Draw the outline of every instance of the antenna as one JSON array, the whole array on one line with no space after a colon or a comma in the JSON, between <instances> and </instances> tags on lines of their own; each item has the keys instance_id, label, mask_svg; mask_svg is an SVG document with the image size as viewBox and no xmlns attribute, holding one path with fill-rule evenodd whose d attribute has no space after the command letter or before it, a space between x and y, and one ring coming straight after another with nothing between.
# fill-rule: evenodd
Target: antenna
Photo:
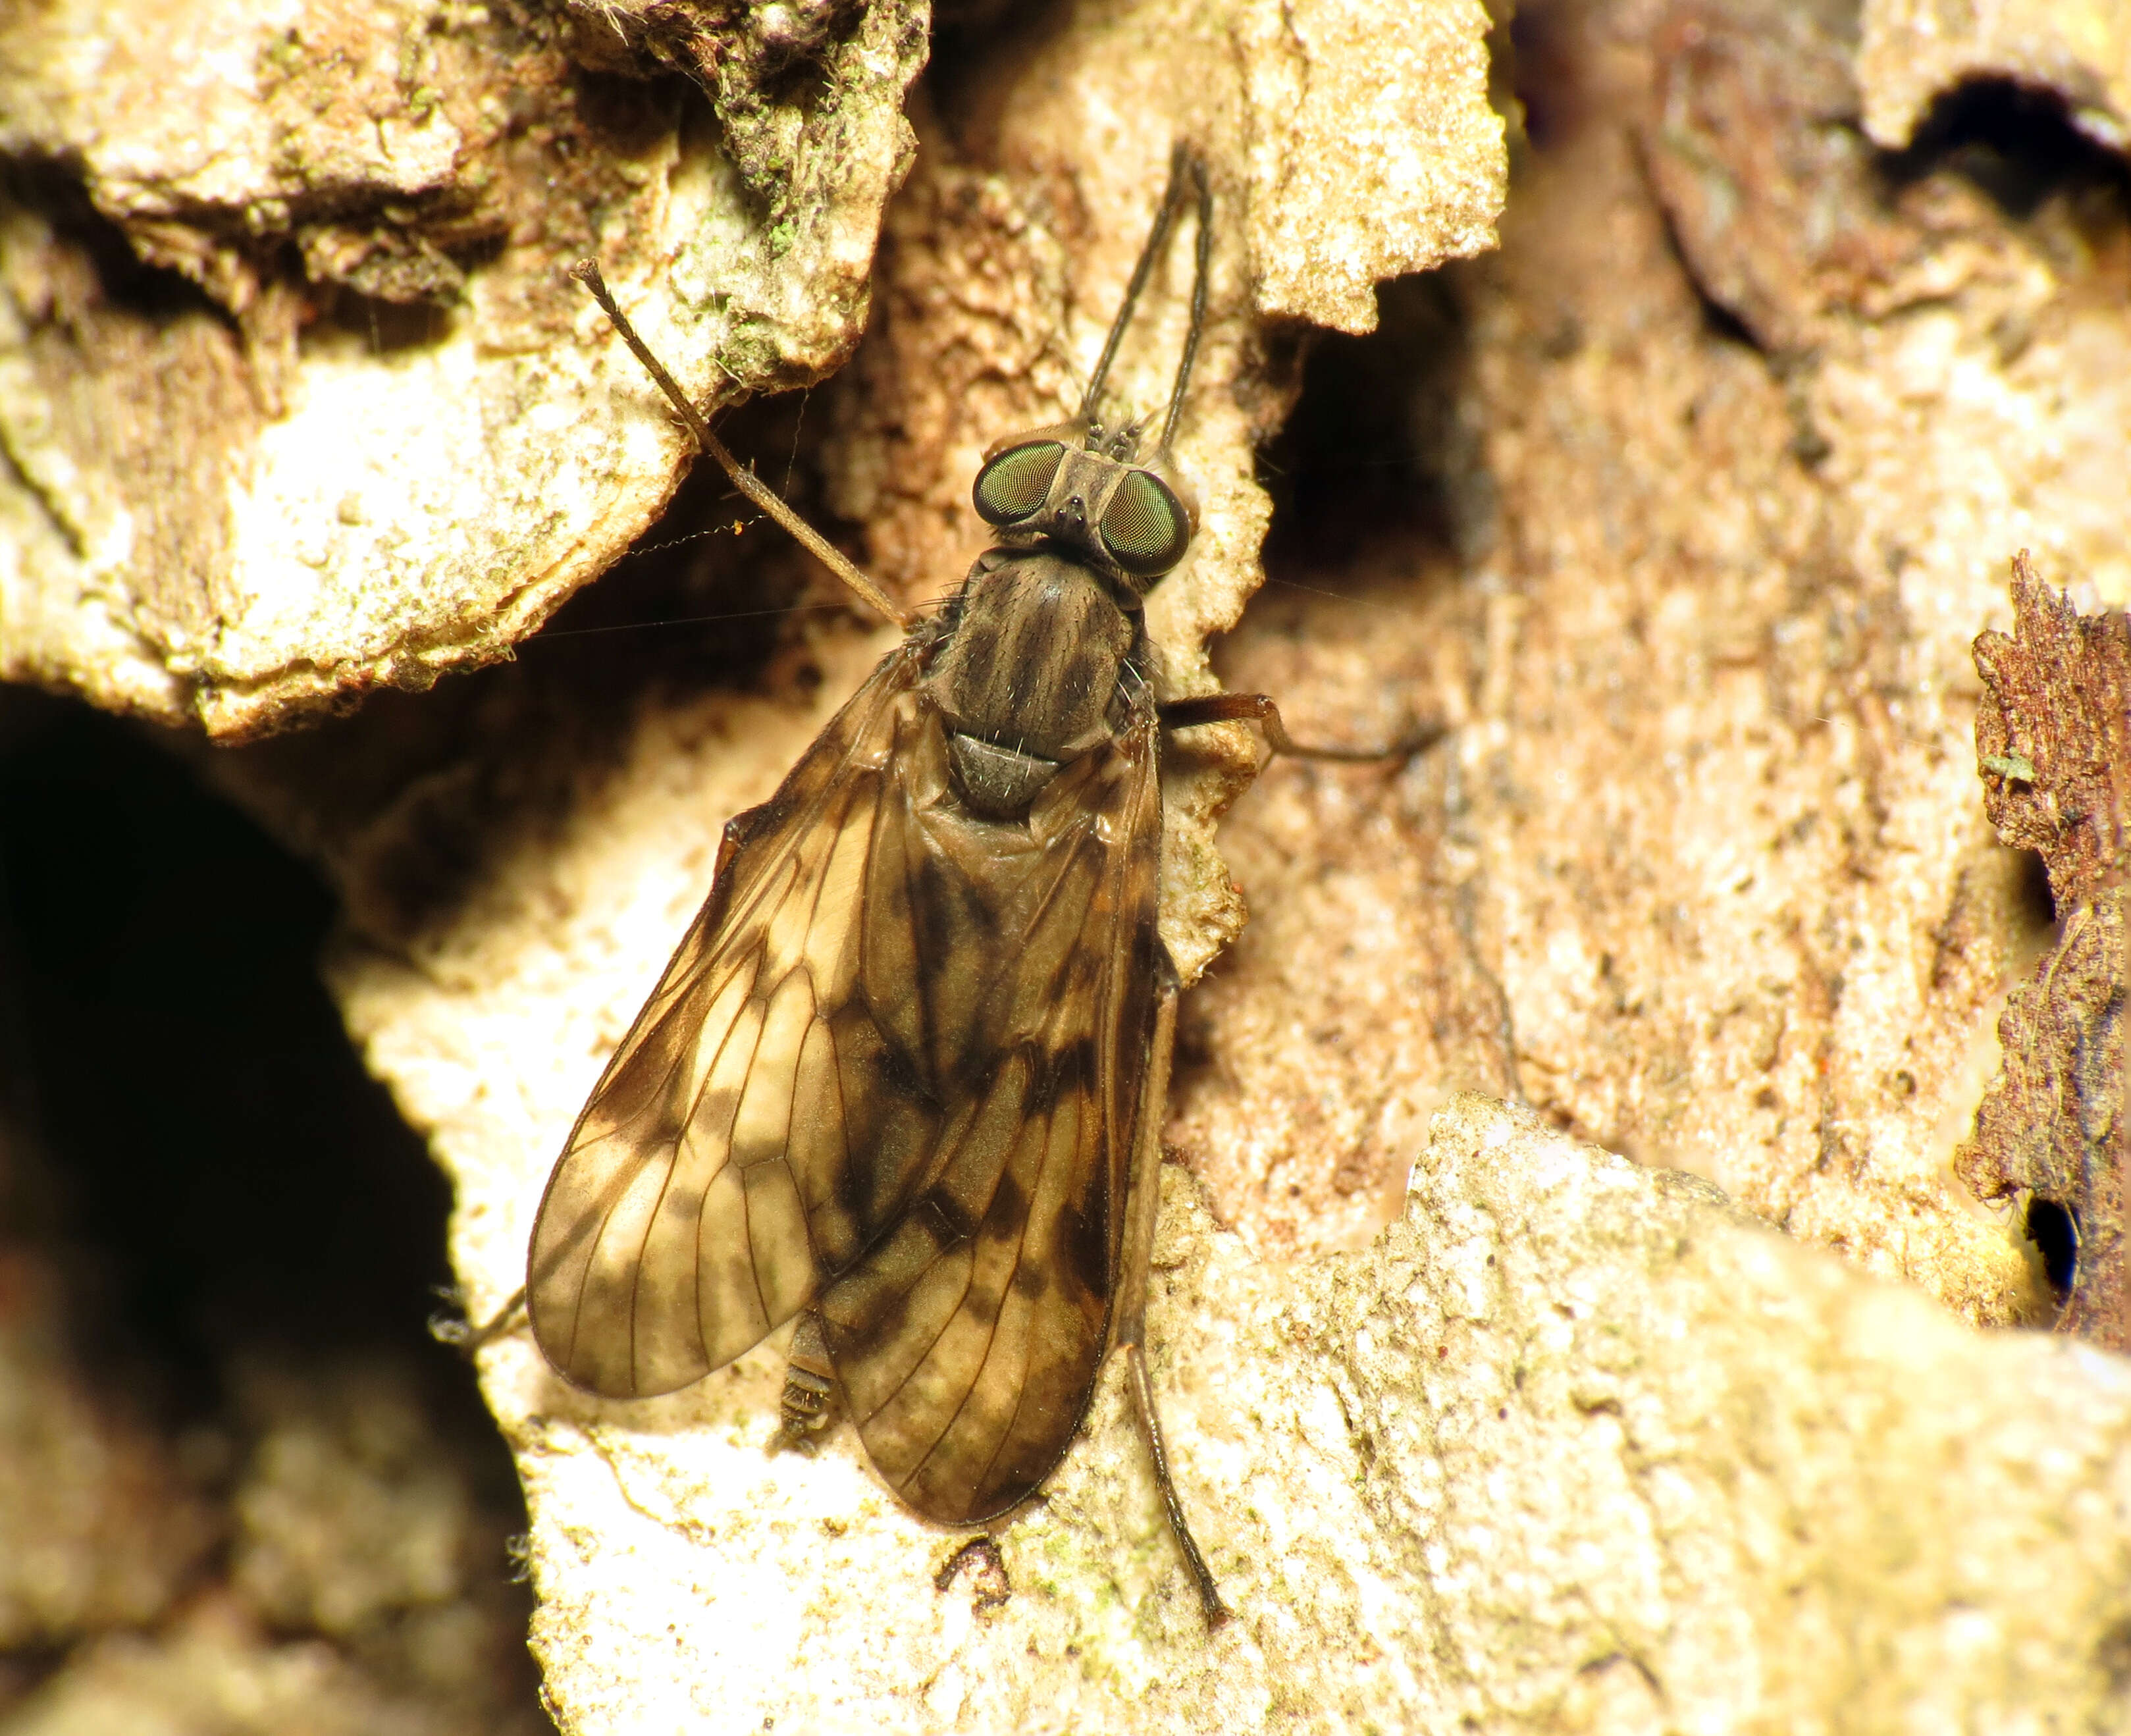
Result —
<instances>
[{"instance_id":1,"label":"antenna","mask_svg":"<svg viewBox=\"0 0 2131 1736\"><path fill-rule=\"evenodd\" d=\"M1211 194L1204 161L1181 141L1173 148L1169 179L1155 223L1137 264L1085 393L1080 413L1084 420L1091 419L1103 385L1156 261L1166 246L1185 195L1187 177L1198 195L1199 231L1191 323L1162 435L1165 447L1178 418L1204 321L1211 242Z\"/></svg>"}]
</instances>

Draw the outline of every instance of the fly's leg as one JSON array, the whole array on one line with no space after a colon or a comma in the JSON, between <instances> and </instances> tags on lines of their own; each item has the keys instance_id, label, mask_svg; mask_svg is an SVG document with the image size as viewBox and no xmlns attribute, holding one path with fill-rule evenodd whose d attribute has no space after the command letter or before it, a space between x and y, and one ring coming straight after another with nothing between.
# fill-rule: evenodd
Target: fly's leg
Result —
<instances>
[{"instance_id":1,"label":"fly's leg","mask_svg":"<svg viewBox=\"0 0 2131 1736\"><path fill-rule=\"evenodd\" d=\"M1123 1255L1114 1343L1126 1358L1128 1381L1138 1428L1148 1451L1166 1516L1198 1592L1207 1625L1215 1628L1230 1619L1209 1566L1192 1535L1171 1473L1144 1346L1145 1316L1151 1256L1160 1192L1161 1131L1165 1117L1177 1016L1178 987L1165 953L1161 955L1156 1013L1128 1186Z\"/></svg>"},{"instance_id":2,"label":"fly's leg","mask_svg":"<svg viewBox=\"0 0 2131 1736\"><path fill-rule=\"evenodd\" d=\"M467 1319L439 1312L427 1322L431 1337L457 1350L469 1358L482 1347L517 1330L526 1320L525 1291L521 1288L491 1320L477 1327ZM457 1307L463 1305L455 1291L444 1291Z\"/></svg>"},{"instance_id":3,"label":"fly's leg","mask_svg":"<svg viewBox=\"0 0 2131 1736\"><path fill-rule=\"evenodd\" d=\"M812 1456L820 1432L832 1420L837 1381L817 1313L810 1309L799 1315L788 1353L785 1383L781 1400L782 1424L770 1447L773 1452L789 1448Z\"/></svg>"},{"instance_id":4,"label":"fly's leg","mask_svg":"<svg viewBox=\"0 0 2131 1736\"><path fill-rule=\"evenodd\" d=\"M1423 751L1446 733L1440 725L1417 725L1396 742L1382 748L1349 749L1300 745L1290 738L1274 699L1264 694L1224 693L1168 702L1157 708L1163 726L1174 729L1234 721L1255 721L1262 725L1268 745L1274 753L1291 757L1351 763L1372 763L1407 758Z\"/></svg>"},{"instance_id":5,"label":"fly's leg","mask_svg":"<svg viewBox=\"0 0 2131 1736\"><path fill-rule=\"evenodd\" d=\"M1124 1345L1128 1379L1139 1430L1148 1451L1165 1513L1200 1599L1204 1618L1209 1629L1218 1628L1232 1618L1209 1569L1189 1528L1172 1476L1159 1420L1150 1373L1142 1343L1136 1340Z\"/></svg>"}]
</instances>

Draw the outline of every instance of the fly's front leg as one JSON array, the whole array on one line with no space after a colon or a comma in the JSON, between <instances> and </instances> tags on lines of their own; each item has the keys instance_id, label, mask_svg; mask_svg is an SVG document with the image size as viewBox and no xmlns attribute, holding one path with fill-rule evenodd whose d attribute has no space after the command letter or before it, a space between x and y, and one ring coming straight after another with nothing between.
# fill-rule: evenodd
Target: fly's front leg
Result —
<instances>
[{"instance_id":1,"label":"fly's front leg","mask_svg":"<svg viewBox=\"0 0 2131 1736\"><path fill-rule=\"evenodd\" d=\"M1171 1474L1144 1347L1145 1317L1153 1237L1159 1204L1161 1144L1176 1026L1178 986L1164 951L1161 959L1156 1019L1128 1188L1125 1232L1114 1342L1125 1356L1127 1376L1137 1425L1149 1454L1166 1518L1194 1581L1209 1628L1219 1627L1231 1616L1189 1527Z\"/></svg>"},{"instance_id":2,"label":"fly's front leg","mask_svg":"<svg viewBox=\"0 0 2131 1736\"><path fill-rule=\"evenodd\" d=\"M1423 751L1446 733L1440 725L1418 725L1394 743L1382 748L1351 749L1301 745L1290 738L1274 700L1264 694L1224 693L1168 702L1157 708L1162 725L1173 729L1233 721L1256 721L1262 725L1268 745L1274 753L1292 757L1350 763L1372 763L1407 758Z\"/></svg>"}]
</instances>

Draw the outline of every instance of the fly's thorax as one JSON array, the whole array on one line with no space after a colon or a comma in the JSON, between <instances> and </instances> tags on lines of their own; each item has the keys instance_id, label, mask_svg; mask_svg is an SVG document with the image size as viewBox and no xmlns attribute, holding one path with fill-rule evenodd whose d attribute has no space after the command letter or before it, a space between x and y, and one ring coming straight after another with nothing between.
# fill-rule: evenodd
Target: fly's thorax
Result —
<instances>
[{"instance_id":1,"label":"fly's thorax","mask_svg":"<svg viewBox=\"0 0 2131 1736\"><path fill-rule=\"evenodd\" d=\"M1120 672L1142 634L1142 594L1182 560L1196 527L1196 502L1162 444L1142 461L1142 423L1108 429L1085 409L1069 421L1006 438L988 451L972 490L975 508L1003 543L979 559L958 599L955 626L927 682L949 727L947 745L958 788L973 811L991 819L1019 819L1063 767L1114 734L1120 711Z\"/></svg>"},{"instance_id":2,"label":"fly's thorax","mask_svg":"<svg viewBox=\"0 0 2131 1736\"><path fill-rule=\"evenodd\" d=\"M1084 565L1050 550L994 549L979 558L965 582L948 642L935 662L927 685L951 728L1007 748L1057 761L1069 760L1105 737L1119 672L1137 638L1137 610L1128 615L1104 579Z\"/></svg>"},{"instance_id":3,"label":"fly's thorax","mask_svg":"<svg viewBox=\"0 0 2131 1736\"><path fill-rule=\"evenodd\" d=\"M1120 672L1140 634L1137 610L1127 613L1106 580L1085 565L1048 549L994 549L978 559L958 600L952 629L925 682L951 733L947 745L964 794L979 811L1002 816L1019 812L1059 768L1109 736Z\"/></svg>"}]
</instances>

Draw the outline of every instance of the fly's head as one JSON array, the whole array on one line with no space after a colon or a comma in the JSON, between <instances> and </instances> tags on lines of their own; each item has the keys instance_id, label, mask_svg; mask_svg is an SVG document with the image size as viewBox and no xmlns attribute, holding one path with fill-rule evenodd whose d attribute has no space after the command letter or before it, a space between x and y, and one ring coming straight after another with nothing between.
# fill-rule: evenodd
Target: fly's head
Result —
<instances>
[{"instance_id":1,"label":"fly's head","mask_svg":"<svg viewBox=\"0 0 2131 1736\"><path fill-rule=\"evenodd\" d=\"M1076 416L1065 422L1008 437L988 450L972 489L976 511L1008 547L1048 548L1104 578L1120 606L1136 613L1139 597L1182 561L1199 523L1196 497L1174 464L1171 449L1205 323L1212 240L1212 194L1204 163L1181 141L1172 149L1170 181ZM1154 267L1186 206L1196 202L1197 233L1189 323L1161 433L1148 458L1139 457L1147 424L1144 420L1110 429L1095 414L1108 375Z\"/></svg>"},{"instance_id":2,"label":"fly's head","mask_svg":"<svg viewBox=\"0 0 2131 1736\"><path fill-rule=\"evenodd\" d=\"M972 489L975 509L1008 547L1051 547L1111 579L1128 598L1135 599L1181 562L1199 522L1195 497L1165 446L1140 459L1144 422L1109 430L1085 414L1064 422L1007 437L988 450Z\"/></svg>"}]
</instances>

